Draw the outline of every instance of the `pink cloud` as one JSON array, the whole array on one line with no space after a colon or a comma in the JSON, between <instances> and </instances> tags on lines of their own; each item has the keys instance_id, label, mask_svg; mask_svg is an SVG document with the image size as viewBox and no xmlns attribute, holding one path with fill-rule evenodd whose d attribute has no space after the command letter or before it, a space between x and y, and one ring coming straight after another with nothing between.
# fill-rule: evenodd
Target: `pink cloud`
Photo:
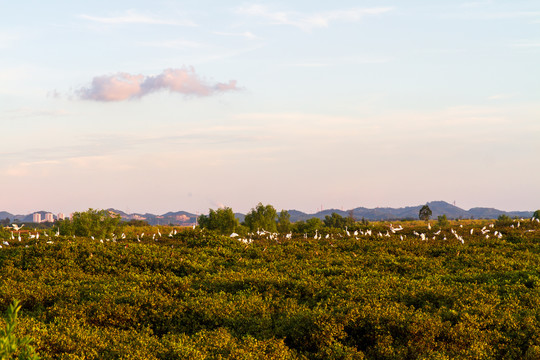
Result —
<instances>
[{"instance_id":1,"label":"pink cloud","mask_svg":"<svg viewBox=\"0 0 540 360\"><path fill-rule=\"evenodd\" d=\"M166 69L160 74L152 76L136 75L125 73L120 73L95 77L89 87L83 87L77 91L77 95L83 100L106 101L120 101L138 98L154 92L165 90L186 95L201 96L209 96L221 92L238 90L235 80L231 80L227 83L210 83L200 78L192 67L184 67L180 69Z\"/></svg>"}]
</instances>

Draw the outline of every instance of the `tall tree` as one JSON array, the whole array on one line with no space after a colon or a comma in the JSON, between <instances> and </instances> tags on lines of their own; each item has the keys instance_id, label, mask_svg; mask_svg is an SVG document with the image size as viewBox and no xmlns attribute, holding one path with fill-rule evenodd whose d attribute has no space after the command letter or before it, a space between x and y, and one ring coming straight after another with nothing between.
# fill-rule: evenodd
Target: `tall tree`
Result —
<instances>
[{"instance_id":1,"label":"tall tree","mask_svg":"<svg viewBox=\"0 0 540 360\"><path fill-rule=\"evenodd\" d=\"M91 208L84 212L75 212L73 215L71 220L64 220L59 223L60 232L64 235L73 234L79 236L88 236L105 237L116 231L121 226L119 226L121 218L119 215L107 210L96 210Z\"/></svg>"},{"instance_id":2,"label":"tall tree","mask_svg":"<svg viewBox=\"0 0 540 360\"><path fill-rule=\"evenodd\" d=\"M255 209L252 208L250 212L245 216L244 224L251 230L249 231L255 231L259 229L263 229L267 231L273 232L277 231L277 225L276 220L277 216L277 212L272 205L267 205L265 206L260 202Z\"/></svg>"},{"instance_id":3,"label":"tall tree","mask_svg":"<svg viewBox=\"0 0 540 360\"><path fill-rule=\"evenodd\" d=\"M432 212L428 205L426 204L420 209L419 214L419 219L426 221L430 221L429 220L432 214Z\"/></svg>"},{"instance_id":4,"label":"tall tree","mask_svg":"<svg viewBox=\"0 0 540 360\"><path fill-rule=\"evenodd\" d=\"M198 221L199 226L210 230L214 230L226 235L231 233L235 231L239 226L239 222L237 218L236 218L232 209L228 207L222 208L216 210L210 209L208 216L204 215L199 216Z\"/></svg>"},{"instance_id":5,"label":"tall tree","mask_svg":"<svg viewBox=\"0 0 540 360\"><path fill-rule=\"evenodd\" d=\"M346 227L354 225L355 222L353 217L349 216L348 217L344 217L334 212L330 215L326 215L324 220L323 221L326 227L330 227L340 229L345 229Z\"/></svg>"},{"instance_id":6,"label":"tall tree","mask_svg":"<svg viewBox=\"0 0 540 360\"><path fill-rule=\"evenodd\" d=\"M279 215L278 217L277 230L281 233L285 233L290 231L292 226L290 219L290 215L288 211L284 210L282 210Z\"/></svg>"}]
</instances>

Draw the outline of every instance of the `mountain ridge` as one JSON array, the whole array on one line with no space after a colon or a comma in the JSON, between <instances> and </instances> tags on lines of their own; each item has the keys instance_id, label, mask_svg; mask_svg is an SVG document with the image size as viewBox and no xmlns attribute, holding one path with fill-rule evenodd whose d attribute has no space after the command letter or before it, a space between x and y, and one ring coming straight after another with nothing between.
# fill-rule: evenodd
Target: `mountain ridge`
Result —
<instances>
[{"instance_id":1,"label":"mountain ridge","mask_svg":"<svg viewBox=\"0 0 540 360\"><path fill-rule=\"evenodd\" d=\"M425 204L398 208L386 207L367 208L365 207L358 207L349 210L329 209L310 214L295 209L287 210L291 216L291 222L304 221L314 217L324 220L326 215L330 215L334 212L344 217L352 215L356 220L364 219L369 221L412 220L418 219L418 214L420 209ZM534 211L505 211L493 208L479 207L475 207L468 210L463 209L444 201L432 201L427 203L432 211L432 218L436 219L438 216L446 215L448 219L495 219L502 215L521 218L531 218ZM143 214L139 213L133 213L129 214L120 210L109 208L108 210L119 214L123 220L141 220L146 221L151 225L167 225L169 224L186 226L195 224L198 215L182 210L174 212L170 211L166 213L159 215L148 213ZM0 220L9 219L12 223L16 219L20 222L33 222L33 213L40 213L43 219L47 212L41 210L30 214L22 215L15 215L5 211L0 211ZM235 216L241 221L243 221L245 214L235 212Z\"/></svg>"}]
</instances>

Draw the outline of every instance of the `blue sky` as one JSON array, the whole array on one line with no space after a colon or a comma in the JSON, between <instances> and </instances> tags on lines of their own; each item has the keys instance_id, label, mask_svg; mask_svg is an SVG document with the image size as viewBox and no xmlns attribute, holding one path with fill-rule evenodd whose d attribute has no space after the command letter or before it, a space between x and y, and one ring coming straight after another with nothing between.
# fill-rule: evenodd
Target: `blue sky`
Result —
<instances>
[{"instance_id":1,"label":"blue sky","mask_svg":"<svg viewBox=\"0 0 540 360\"><path fill-rule=\"evenodd\" d=\"M433 200L455 201L462 208L482 206L511 210L534 210L540 207L540 2L536 1L269 1L47 1L0 1L0 176L2 183L0 210L21 213L43 210L68 213L93 208L114 207L125 211L161 213L178 210L206 213L210 207L227 206L244 213L260 202L272 204L279 210L294 208L312 213L322 208L341 208L418 205Z\"/></svg>"}]
</instances>

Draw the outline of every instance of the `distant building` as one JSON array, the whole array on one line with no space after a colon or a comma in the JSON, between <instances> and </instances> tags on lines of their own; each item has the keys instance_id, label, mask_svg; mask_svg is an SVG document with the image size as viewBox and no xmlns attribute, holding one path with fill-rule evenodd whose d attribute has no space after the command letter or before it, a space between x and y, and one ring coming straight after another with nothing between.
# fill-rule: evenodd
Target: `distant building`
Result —
<instances>
[{"instance_id":1,"label":"distant building","mask_svg":"<svg viewBox=\"0 0 540 360\"><path fill-rule=\"evenodd\" d=\"M52 213L49 213L45 214L45 222L50 222L50 223L54 222L54 217Z\"/></svg>"},{"instance_id":2,"label":"distant building","mask_svg":"<svg viewBox=\"0 0 540 360\"><path fill-rule=\"evenodd\" d=\"M33 222L36 223L41 223L41 214L39 213L34 213L33 216Z\"/></svg>"},{"instance_id":3,"label":"distant building","mask_svg":"<svg viewBox=\"0 0 540 360\"><path fill-rule=\"evenodd\" d=\"M59 213L57 216L58 221L59 220L63 220L65 219L65 215L63 213Z\"/></svg>"}]
</instances>

